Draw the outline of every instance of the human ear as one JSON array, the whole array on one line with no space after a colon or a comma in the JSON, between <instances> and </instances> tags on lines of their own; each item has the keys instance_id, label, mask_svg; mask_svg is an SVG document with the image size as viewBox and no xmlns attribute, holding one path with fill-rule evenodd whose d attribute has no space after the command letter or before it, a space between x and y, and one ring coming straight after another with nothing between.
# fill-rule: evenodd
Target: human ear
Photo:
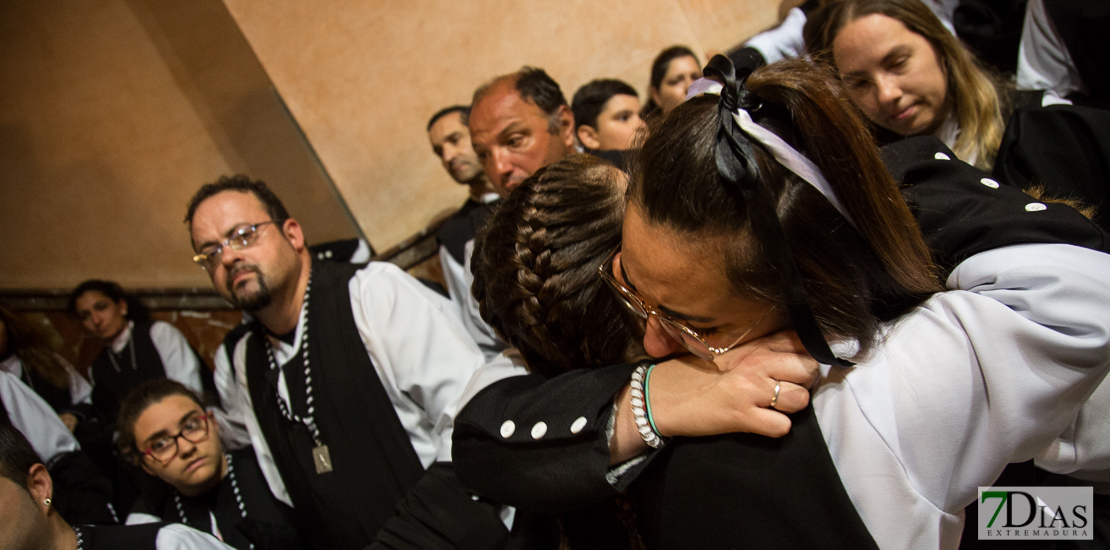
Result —
<instances>
[{"instance_id":1,"label":"human ear","mask_svg":"<svg viewBox=\"0 0 1110 550\"><path fill-rule=\"evenodd\" d=\"M579 140L585 148L596 150L600 148L600 143L596 130L588 125L585 124L577 128L577 136Z\"/></svg>"},{"instance_id":2,"label":"human ear","mask_svg":"<svg viewBox=\"0 0 1110 550\"><path fill-rule=\"evenodd\" d=\"M46 467L40 463L36 463L29 469L27 480L27 487L35 504L43 513L47 513L52 504L53 490L52 480Z\"/></svg>"},{"instance_id":3,"label":"human ear","mask_svg":"<svg viewBox=\"0 0 1110 550\"><path fill-rule=\"evenodd\" d=\"M575 123L573 113L566 105L559 106L559 128L560 134L567 148L571 150L574 146L574 129Z\"/></svg>"},{"instance_id":4,"label":"human ear","mask_svg":"<svg viewBox=\"0 0 1110 550\"><path fill-rule=\"evenodd\" d=\"M281 227L284 236L288 240L295 250L299 252L305 248L305 241L303 233L303 229L296 220L292 218L287 218Z\"/></svg>"}]
</instances>

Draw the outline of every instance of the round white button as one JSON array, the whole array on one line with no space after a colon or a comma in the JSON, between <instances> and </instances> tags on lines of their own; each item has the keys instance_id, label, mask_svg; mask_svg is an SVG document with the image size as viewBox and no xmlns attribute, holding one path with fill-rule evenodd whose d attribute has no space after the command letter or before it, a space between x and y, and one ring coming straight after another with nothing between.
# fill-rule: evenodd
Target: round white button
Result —
<instances>
[{"instance_id":1,"label":"round white button","mask_svg":"<svg viewBox=\"0 0 1110 550\"><path fill-rule=\"evenodd\" d=\"M1025 206L1025 210L1029 212L1034 212L1043 211L1047 209L1046 205L1042 203L1030 203Z\"/></svg>"},{"instance_id":2,"label":"round white button","mask_svg":"<svg viewBox=\"0 0 1110 550\"><path fill-rule=\"evenodd\" d=\"M570 428L571 433L576 434L580 432L585 427L587 423L587 419L584 417L578 417L572 424Z\"/></svg>"},{"instance_id":3,"label":"round white button","mask_svg":"<svg viewBox=\"0 0 1110 550\"><path fill-rule=\"evenodd\" d=\"M547 432L547 424L541 421L536 423L533 427L531 431L531 436L535 439L539 439L543 437Z\"/></svg>"},{"instance_id":4,"label":"round white button","mask_svg":"<svg viewBox=\"0 0 1110 550\"><path fill-rule=\"evenodd\" d=\"M942 152L939 152L934 155L935 160L950 160L950 157L946 154Z\"/></svg>"},{"instance_id":5,"label":"round white button","mask_svg":"<svg viewBox=\"0 0 1110 550\"><path fill-rule=\"evenodd\" d=\"M507 420L501 425L500 432L503 438L508 438L512 436L515 431L515 425L513 421Z\"/></svg>"},{"instance_id":6,"label":"round white button","mask_svg":"<svg viewBox=\"0 0 1110 550\"><path fill-rule=\"evenodd\" d=\"M992 179L988 178L983 178L980 180L983 185L995 189L999 188L999 183Z\"/></svg>"}]
</instances>

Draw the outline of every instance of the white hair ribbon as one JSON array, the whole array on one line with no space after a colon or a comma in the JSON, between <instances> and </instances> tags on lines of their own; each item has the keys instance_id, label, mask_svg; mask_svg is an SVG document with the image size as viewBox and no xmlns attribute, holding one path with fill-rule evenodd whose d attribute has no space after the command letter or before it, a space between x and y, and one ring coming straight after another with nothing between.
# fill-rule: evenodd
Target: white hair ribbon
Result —
<instances>
[{"instance_id":1,"label":"white hair ribbon","mask_svg":"<svg viewBox=\"0 0 1110 550\"><path fill-rule=\"evenodd\" d=\"M829 183L820 170L812 161L800 153L774 133L754 122L749 113L743 109L737 109L733 114L734 120L744 132L771 152L777 162L808 183L824 196L842 215L855 228L854 221L832 189Z\"/></svg>"}]
</instances>

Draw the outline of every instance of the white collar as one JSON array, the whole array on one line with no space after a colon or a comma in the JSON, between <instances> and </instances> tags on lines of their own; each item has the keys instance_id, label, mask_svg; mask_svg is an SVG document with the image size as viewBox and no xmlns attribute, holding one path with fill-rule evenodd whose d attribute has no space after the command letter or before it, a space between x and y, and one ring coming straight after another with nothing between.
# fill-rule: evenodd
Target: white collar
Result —
<instances>
[{"instance_id":1,"label":"white collar","mask_svg":"<svg viewBox=\"0 0 1110 550\"><path fill-rule=\"evenodd\" d=\"M120 353L126 346L130 340L132 331L134 325L134 321L128 321L127 325L111 343L111 348L113 352Z\"/></svg>"}]
</instances>

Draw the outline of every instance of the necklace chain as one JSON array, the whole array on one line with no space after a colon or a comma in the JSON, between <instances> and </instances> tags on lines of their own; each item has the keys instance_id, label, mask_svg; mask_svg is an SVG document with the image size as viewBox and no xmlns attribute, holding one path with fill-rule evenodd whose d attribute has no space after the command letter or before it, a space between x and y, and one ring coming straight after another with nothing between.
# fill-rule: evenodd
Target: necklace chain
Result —
<instances>
[{"instance_id":1,"label":"necklace chain","mask_svg":"<svg viewBox=\"0 0 1110 550\"><path fill-rule=\"evenodd\" d=\"M134 341L134 334L132 333L127 344L130 350L130 354L132 370L137 370L137 362ZM115 357L116 353L111 348L111 342L108 345L108 353L110 360L118 374L121 372L121 368Z\"/></svg>"},{"instance_id":2,"label":"necklace chain","mask_svg":"<svg viewBox=\"0 0 1110 550\"><path fill-rule=\"evenodd\" d=\"M288 404L278 391L277 401L281 414L289 421L303 424L309 431L316 446L319 447L323 445L321 435L314 419L313 390L309 354L309 311L311 280L311 273L306 288L303 303L305 314L301 340L301 350L304 367L305 383L305 392L306 414L302 416L294 414L291 410L292 395ZM279 370L270 341L267 337L265 340L268 359L271 371Z\"/></svg>"},{"instance_id":3,"label":"necklace chain","mask_svg":"<svg viewBox=\"0 0 1110 550\"><path fill-rule=\"evenodd\" d=\"M83 532L79 526L74 526L73 528L76 534L77 550L83 550Z\"/></svg>"}]
</instances>

